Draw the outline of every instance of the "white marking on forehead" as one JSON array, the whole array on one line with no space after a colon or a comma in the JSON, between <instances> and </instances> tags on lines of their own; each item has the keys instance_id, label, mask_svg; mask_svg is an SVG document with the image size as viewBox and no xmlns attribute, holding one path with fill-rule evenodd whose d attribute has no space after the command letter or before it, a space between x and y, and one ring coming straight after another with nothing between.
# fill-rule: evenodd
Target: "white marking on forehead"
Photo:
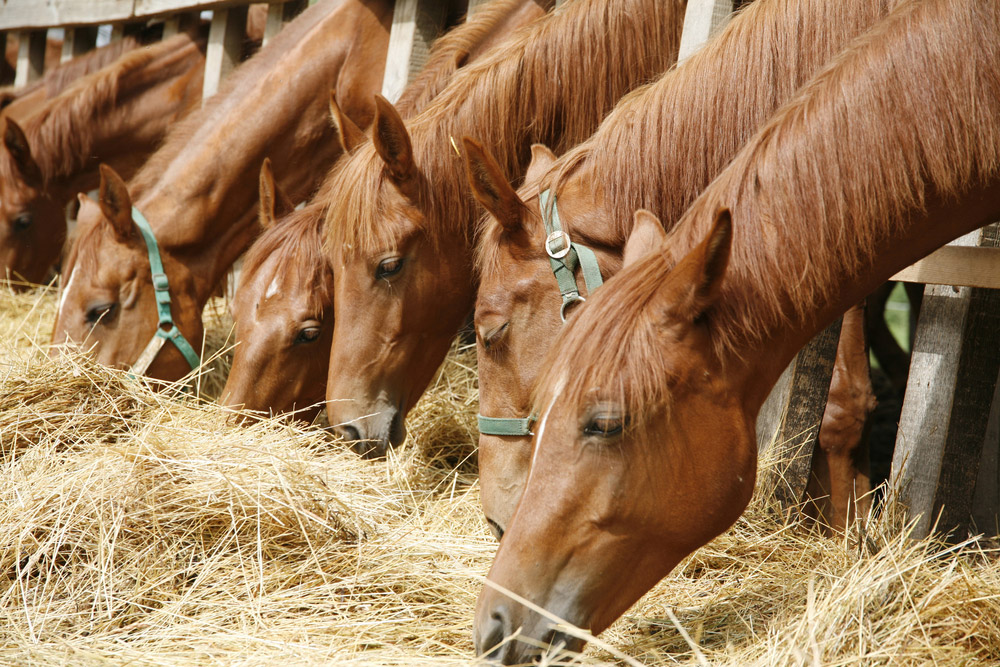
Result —
<instances>
[{"instance_id":1,"label":"white marking on forehead","mask_svg":"<svg viewBox=\"0 0 1000 667\"><path fill-rule=\"evenodd\" d=\"M278 276L276 276L269 285L265 293L264 298L268 299L272 297L279 292L279 280Z\"/></svg>"},{"instance_id":2,"label":"white marking on forehead","mask_svg":"<svg viewBox=\"0 0 1000 667\"><path fill-rule=\"evenodd\" d=\"M63 288L58 307L58 313L60 317L63 315L63 308L68 294L72 285L73 280L75 277L78 267L74 265L74 268L70 275L70 277L66 284Z\"/></svg>"},{"instance_id":3,"label":"white marking on forehead","mask_svg":"<svg viewBox=\"0 0 1000 667\"><path fill-rule=\"evenodd\" d=\"M535 468L535 464L549 416L556 400L561 393L566 383L566 376L564 372L558 380L551 400L540 420L538 429L535 438L535 445L532 457L531 466L529 470L529 479L531 473Z\"/></svg>"}]
</instances>

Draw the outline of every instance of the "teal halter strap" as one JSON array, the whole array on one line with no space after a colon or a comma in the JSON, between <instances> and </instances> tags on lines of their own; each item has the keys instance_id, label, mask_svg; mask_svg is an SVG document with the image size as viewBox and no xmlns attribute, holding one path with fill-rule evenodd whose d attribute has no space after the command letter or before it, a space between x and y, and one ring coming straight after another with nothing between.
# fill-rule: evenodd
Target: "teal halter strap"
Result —
<instances>
[{"instance_id":1,"label":"teal halter strap","mask_svg":"<svg viewBox=\"0 0 1000 667\"><path fill-rule=\"evenodd\" d=\"M562 230L559 218L556 197L552 195L551 208L548 207L549 189L539 194L539 205L546 233L545 248L562 297L560 316L565 323L567 309L575 303L586 301L580 294L576 280L576 269L582 268L584 279L588 294L592 294L603 282L596 256L590 248L572 242L568 234ZM486 417L480 414L478 418L479 431L486 435L511 436L525 436L532 435L531 427L538 417L532 416L525 418L506 418Z\"/></svg>"},{"instance_id":2,"label":"teal halter strap","mask_svg":"<svg viewBox=\"0 0 1000 667\"><path fill-rule=\"evenodd\" d=\"M590 248L572 242L568 234L562 229L559 217L556 198L552 195L551 208L548 207L549 189L539 194L539 204L546 235L545 248L563 300L560 312L561 320L565 322L567 309L575 303L586 301L580 294L576 280L576 268L582 268L585 284L590 295L603 283L596 255Z\"/></svg>"},{"instance_id":3,"label":"teal halter strap","mask_svg":"<svg viewBox=\"0 0 1000 667\"><path fill-rule=\"evenodd\" d=\"M192 370L196 369L200 363L199 355L173 322L170 304L171 300L168 280L164 270L157 241L149 223L140 211L132 206L132 217L141 233L147 248L159 321L156 332L139 357L132 369L136 374L144 374L164 344L168 341L173 343L189 364Z\"/></svg>"}]
</instances>

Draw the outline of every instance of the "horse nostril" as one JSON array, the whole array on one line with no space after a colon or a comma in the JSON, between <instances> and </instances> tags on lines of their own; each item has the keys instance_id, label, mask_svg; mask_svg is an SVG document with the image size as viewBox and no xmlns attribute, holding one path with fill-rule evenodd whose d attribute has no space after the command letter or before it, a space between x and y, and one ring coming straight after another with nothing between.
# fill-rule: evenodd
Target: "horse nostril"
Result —
<instances>
[{"instance_id":1,"label":"horse nostril","mask_svg":"<svg viewBox=\"0 0 1000 667\"><path fill-rule=\"evenodd\" d=\"M476 632L476 649L478 654L493 660L503 661L508 644L502 644L508 635L509 620L505 607L499 606L494 609L481 632Z\"/></svg>"},{"instance_id":2,"label":"horse nostril","mask_svg":"<svg viewBox=\"0 0 1000 667\"><path fill-rule=\"evenodd\" d=\"M349 424L341 424L333 427L335 434L348 441L357 441L362 440L359 430L356 426Z\"/></svg>"}]
</instances>

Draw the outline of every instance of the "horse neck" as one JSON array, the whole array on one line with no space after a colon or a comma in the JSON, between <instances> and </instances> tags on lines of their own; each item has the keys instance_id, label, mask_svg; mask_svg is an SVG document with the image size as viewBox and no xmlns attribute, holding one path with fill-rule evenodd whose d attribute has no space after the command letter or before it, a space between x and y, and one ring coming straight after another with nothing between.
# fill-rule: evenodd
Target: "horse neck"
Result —
<instances>
[{"instance_id":1,"label":"horse neck","mask_svg":"<svg viewBox=\"0 0 1000 667\"><path fill-rule=\"evenodd\" d=\"M191 270L203 305L232 263L245 250L258 231L256 212L260 163L269 156L281 187L296 201L305 197L341 152L328 121L327 94L317 95L337 81L338 97L370 94L370 84L361 72L374 70L370 57L347 59L347 53L358 44L372 43L384 53L391 7L386 1L329 0L310 7L300 18L308 22L292 31L294 21L254 58L232 75L220 97L172 133L161 151L167 159L151 158L130 187L137 205L149 220L164 250Z\"/></svg>"},{"instance_id":2,"label":"horse neck","mask_svg":"<svg viewBox=\"0 0 1000 667\"><path fill-rule=\"evenodd\" d=\"M27 129L36 159L46 176L49 193L59 201L66 201L77 192L96 188L99 180L97 167L101 163L108 164L125 177L130 177L156 147L171 124L199 103L204 64L204 41L197 42L187 35L180 35L125 57L139 62L110 65L116 72L98 72L87 85L80 85L48 102L43 110L32 118Z\"/></svg>"},{"instance_id":3,"label":"horse neck","mask_svg":"<svg viewBox=\"0 0 1000 667\"><path fill-rule=\"evenodd\" d=\"M594 243L615 245L619 251L632 229L634 210L646 207L659 217L667 230L673 228L700 193L728 165L738 151L790 96L848 43L887 15L891 1L849 0L832 4L824 0L761 0L748 6L716 37L678 67L666 72L658 81L624 98L592 137L564 157L554 170L561 210L571 211L580 196L582 225L569 220L578 232L591 237ZM600 207L599 215L582 215L584 209ZM747 84L748 71L754 82Z\"/></svg>"},{"instance_id":4,"label":"horse neck","mask_svg":"<svg viewBox=\"0 0 1000 667\"><path fill-rule=\"evenodd\" d=\"M852 44L769 122L698 199L667 242L668 260L677 259L704 239L720 204L732 210L734 240L721 298L713 306L712 325L717 354L746 369L756 407L794 353L822 328L896 272L945 243L1000 217L1000 137L994 104L1000 97L1000 46L994 38L1000 27L1000 5L972 0L929 0L900 6L878 26Z\"/></svg>"}]
</instances>

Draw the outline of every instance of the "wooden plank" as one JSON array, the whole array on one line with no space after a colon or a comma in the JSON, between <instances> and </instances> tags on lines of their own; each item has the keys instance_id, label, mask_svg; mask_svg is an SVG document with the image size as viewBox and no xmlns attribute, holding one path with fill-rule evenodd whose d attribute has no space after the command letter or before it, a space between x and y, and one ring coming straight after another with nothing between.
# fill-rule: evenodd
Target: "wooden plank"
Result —
<instances>
[{"instance_id":1,"label":"wooden plank","mask_svg":"<svg viewBox=\"0 0 1000 667\"><path fill-rule=\"evenodd\" d=\"M96 47L97 35L97 26L83 26L72 28L66 28L64 32L64 38L60 61L66 62L87 52Z\"/></svg>"},{"instance_id":2,"label":"wooden plank","mask_svg":"<svg viewBox=\"0 0 1000 667\"><path fill-rule=\"evenodd\" d=\"M162 39L167 39L180 33L182 16L181 14L176 14L167 18L164 22L162 37Z\"/></svg>"},{"instance_id":3,"label":"wooden plank","mask_svg":"<svg viewBox=\"0 0 1000 667\"><path fill-rule=\"evenodd\" d=\"M773 447L777 448L775 454L783 464L774 472L773 485L776 497L786 507L793 507L802 502L809 478L814 451L816 447L820 424L825 410L840 333L841 323L839 319L818 335L800 351L789 370L788 387L779 428L773 438Z\"/></svg>"},{"instance_id":4,"label":"wooden plank","mask_svg":"<svg viewBox=\"0 0 1000 667\"><path fill-rule=\"evenodd\" d=\"M391 102L395 102L411 79L423 66L427 59L431 44L443 29L447 10L447 3L430 0L397 0L394 10L382 89L382 95Z\"/></svg>"},{"instance_id":5,"label":"wooden plank","mask_svg":"<svg viewBox=\"0 0 1000 667\"><path fill-rule=\"evenodd\" d=\"M1000 535L1000 376L998 380L988 421L979 468L972 508L976 531L992 536Z\"/></svg>"},{"instance_id":6,"label":"wooden plank","mask_svg":"<svg viewBox=\"0 0 1000 667\"><path fill-rule=\"evenodd\" d=\"M239 62L246 28L247 6L219 10L215 10L211 24L207 49L203 91L203 102L216 93L222 80Z\"/></svg>"},{"instance_id":7,"label":"wooden plank","mask_svg":"<svg viewBox=\"0 0 1000 667\"><path fill-rule=\"evenodd\" d=\"M284 25L306 8L306 2L299 0L293 0L288 2L273 2L269 4L267 17L263 39L263 45L266 45L271 38L279 32Z\"/></svg>"},{"instance_id":8,"label":"wooden plank","mask_svg":"<svg viewBox=\"0 0 1000 667\"><path fill-rule=\"evenodd\" d=\"M4 0L0 14L0 30L14 30L55 27L70 25L95 25L140 19L145 19L182 12L223 9L248 4L248 0L209 0L202 2L191 0L89 0L85 2L77 0Z\"/></svg>"},{"instance_id":9,"label":"wooden plank","mask_svg":"<svg viewBox=\"0 0 1000 667\"><path fill-rule=\"evenodd\" d=\"M916 521L914 537L926 536L939 517L938 529L947 532L958 529L957 536L962 536L970 521L971 508L990 408L1000 370L1000 291L979 288L933 285L925 288L892 466L892 485ZM995 224L958 239L956 245L1000 246L1000 234Z\"/></svg>"},{"instance_id":10,"label":"wooden plank","mask_svg":"<svg viewBox=\"0 0 1000 667\"><path fill-rule=\"evenodd\" d=\"M929 284L948 285L1000 289L1000 249L991 247L959 246L949 245L941 248L923 259L894 275L891 280Z\"/></svg>"},{"instance_id":11,"label":"wooden plank","mask_svg":"<svg viewBox=\"0 0 1000 667\"><path fill-rule=\"evenodd\" d=\"M733 10L733 0L689 0L686 8L681 40L679 48L678 63L682 62L699 48L719 30L728 20Z\"/></svg>"},{"instance_id":12,"label":"wooden plank","mask_svg":"<svg viewBox=\"0 0 1000 667\"><path fill-rule=\"evenodd\" d=\"M41 78L44 72L44 64L47 30L32 30L30 31L22 31L19 36L19 51L15 79L15 86L23 86Z\"/></svg>"}]
</instances>

